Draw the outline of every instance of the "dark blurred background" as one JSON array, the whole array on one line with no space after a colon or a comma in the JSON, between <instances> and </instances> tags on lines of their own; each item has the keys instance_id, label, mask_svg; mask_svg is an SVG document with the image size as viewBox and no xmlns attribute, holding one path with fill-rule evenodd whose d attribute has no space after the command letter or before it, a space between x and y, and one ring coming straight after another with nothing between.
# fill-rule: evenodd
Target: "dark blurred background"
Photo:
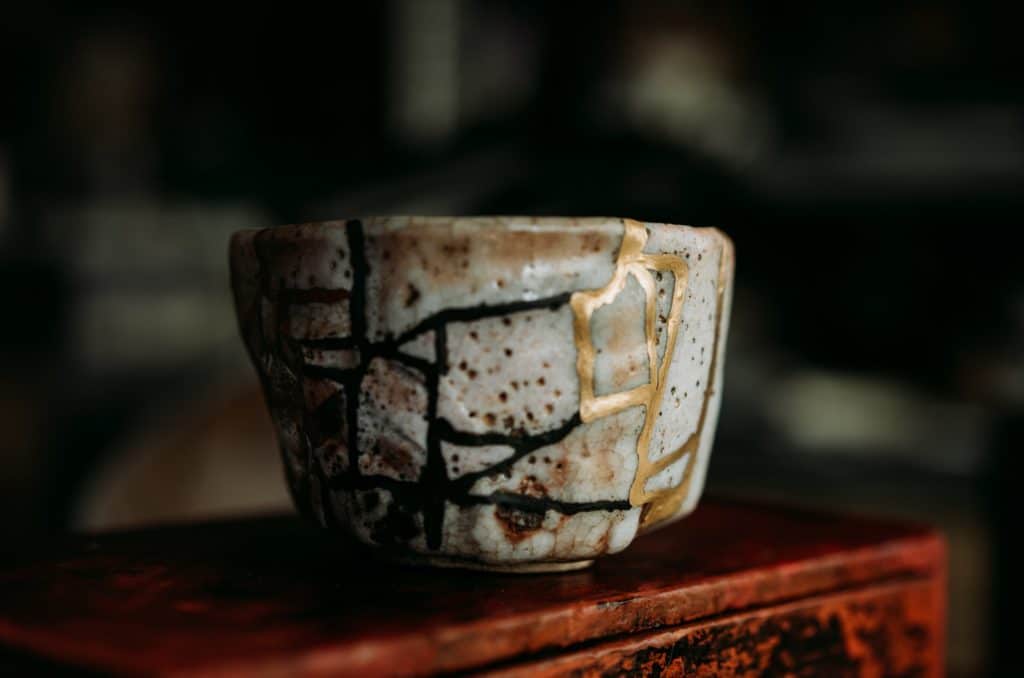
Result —
<instances>
[{"instance_id":1,"label":"dark blurred background","mask_svg":"<svg viewBox=\"0 0 1024 678\"><path fill-rule=\"evenodd\" d=\"M1024 402L1024 261L1015 243L1024 195L1024 56L1018 23L980 2L824 3L798 9L781 3L639 2L570 3L472 0L390 0L336 8L329 16L251 6L225 11L158 1L146 12L63 3L6 8L0 28L0 302L5 311L0 339L0 533L6 548L17 548L19 535L274 509L288 505L266 417L234 326L226 272L226 239L237 228L366 214L469 214L604 215L722 227L737 243L738 275L723 414L709 477L710 491L929 521L942 527L950 543L950 674L993 672L1008 655L1009 601L1016 590L1012 516Z\"/></svg>"}]
</instances>

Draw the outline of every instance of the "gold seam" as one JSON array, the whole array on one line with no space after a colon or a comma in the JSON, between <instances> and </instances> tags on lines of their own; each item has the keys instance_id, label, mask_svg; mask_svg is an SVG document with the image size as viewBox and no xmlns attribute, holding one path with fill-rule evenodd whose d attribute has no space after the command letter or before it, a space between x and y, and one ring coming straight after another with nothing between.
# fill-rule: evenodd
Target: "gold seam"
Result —
<instances>
[{"instance_id":1,"label":"gold seam","mask_svg":"<svg viewBox=\"0 0 1024 678\"><path fill-rule=\"evenodd\" d=\"M729 247L727 242L723 242L719 265L716 301L716 320L711 357L707 377L707 385L696 430L681 447L665 458L678 459L684 455L689 455L683 475L678 485L659 491L645 508L641 522L641 529L647 529L671 517L677 513L689 492L697 459L697 454L703 435L709 405L714 393L717 366L720 349L720 339L723 311L723 300L726 283L725 275L728 262Z\"/></svg>"},{"instance_id":2,"label":"gold seam","mask_svg":"<svg viewBox=\"0 0 1024 678\"><path fill-rule=\"evenodd\" d=\"M644 423L637 440L638 463L629 498L632 506L646 505L641 526L647 527L674 514L687 494L695 464L695 454L691 454L679 486L647 493L645 486L652 477L698 447L712 394L717 360L727 247L723 245L719 267L716 326L706 392L696 430L681 447L653 462L649 458L649 444L676 343L688 279L688 266L680 257L668 254L644 254L642 250L648 238L646 227L635 220L624 220L624 233L612 279L601 289L573 293L570 302L574 315L574 337L577 350L577 370L580 383L580 417L585 423L640 405L645 407ZM595 354L590 327L593 313L600 307L612 302L624 288L630 276L635 277L645 293L645 338L648 357L649 382L629 390L602 396L594 396L594 372ZM670 272L674 275L672 301L666 325L666 344L663 361L658 365L656 341L656 292L651 270Z\"/></svg>"}]
</instances>

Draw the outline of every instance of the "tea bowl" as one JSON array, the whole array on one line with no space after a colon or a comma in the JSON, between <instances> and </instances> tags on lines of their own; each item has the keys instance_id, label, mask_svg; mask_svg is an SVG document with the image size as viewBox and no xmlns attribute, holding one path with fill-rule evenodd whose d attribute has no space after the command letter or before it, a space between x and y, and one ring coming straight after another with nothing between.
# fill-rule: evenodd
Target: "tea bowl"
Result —
<instances>
[{"instance_id":1,"label":"tea bowl","mask_svg":"<svg viewBox=\"0 0 1024 678\"><path fill-rule=\"evenodd\" d=\"M613 218L460 217L369 217L238 232L229 245L232 281L241 333L261 382L280 445L287 482L298 509L325 527L341 529L392 558L419 563L518 572L569 570L585 566L598 556L623 550L639 534L691 513L701 494L719 408L734 264L732 243L721 231Z\"/></svg>"}]
</instances>

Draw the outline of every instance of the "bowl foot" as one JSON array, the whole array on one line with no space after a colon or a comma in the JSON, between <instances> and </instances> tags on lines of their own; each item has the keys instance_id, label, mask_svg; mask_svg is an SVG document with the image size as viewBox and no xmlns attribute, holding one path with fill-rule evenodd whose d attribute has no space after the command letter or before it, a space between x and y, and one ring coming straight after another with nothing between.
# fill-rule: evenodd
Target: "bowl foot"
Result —
<instances>
[{"instance_id":1,"label":"bowl foot","mask_svg":"<svg viewBox=\"0 0 1024 678\"><path fill-rule=\"evenodd\" d=\"M393 561L408 565L463 569L508 574L526 574L568 572L584 569L593 564L593 559L563 562L535 562L498 564L500 563L487 563L442 556L414 555L404 555L402 556L389 556Z\"/></svg>"}]
</instances>

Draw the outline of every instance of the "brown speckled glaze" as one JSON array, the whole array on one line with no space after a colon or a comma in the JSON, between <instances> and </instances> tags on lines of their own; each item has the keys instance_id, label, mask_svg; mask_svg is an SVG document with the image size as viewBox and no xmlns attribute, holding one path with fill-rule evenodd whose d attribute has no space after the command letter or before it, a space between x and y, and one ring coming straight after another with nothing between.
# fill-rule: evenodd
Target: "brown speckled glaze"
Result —
<instances>
[{"instance_id":1,"label":"brown speckled glaze","mask_svg":"<svg viewBox=\"0 0 1024 678\"><path fill-rule=\"evenodd\" d=\"M367 544L383 547L396 556L439 564L524 570L565 569L626 547L637 533L692 512L700 495L718 410L733 268L732 244L720 231L606 218L573 219L514 217L445 218L372 217L237 233L231 244L232 277L242 334L261 379L280 442L288 483L298 506L325 526L340 526Z\"/></svg>"}]
</instances>

